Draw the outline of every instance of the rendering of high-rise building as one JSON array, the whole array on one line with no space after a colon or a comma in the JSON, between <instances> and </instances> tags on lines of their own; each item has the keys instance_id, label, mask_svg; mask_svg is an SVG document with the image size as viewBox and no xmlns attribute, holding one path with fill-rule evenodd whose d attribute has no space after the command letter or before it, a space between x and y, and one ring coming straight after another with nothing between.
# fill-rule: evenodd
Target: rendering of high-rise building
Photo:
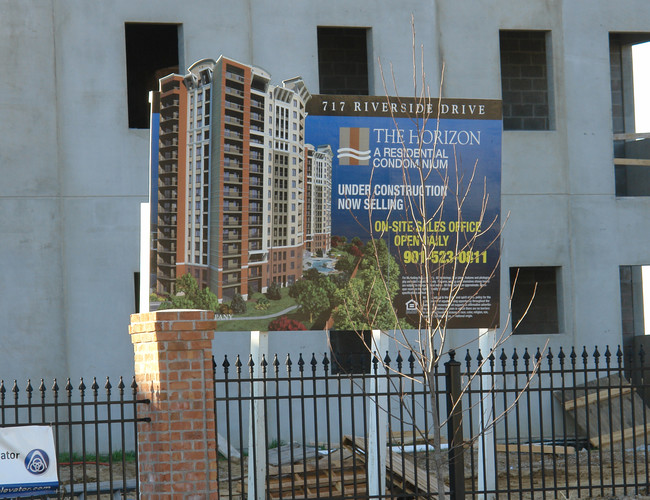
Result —
<instances>
[{"instance_id":1,"label":"rendering of high-rise building","mask_svg":"<svg viewBox=\"0 0 650 500\"><path fill-rule=\"evenodd\" d=\"M221 57L198 61L190 67L187 76L171 75L160 80L160 115L157 248L155 253L156 265L156 290L160 293L174 293L174 279L190 272L204 288L208 286L220 300L230 300L237 292L246 297L253 292L263 292L273 282L287 287L302 276L302 260L305 247L305 184L309 182L305 173L306 154L304 145L305 107L310 95L301 78L285 80L281 86L270 85L270 74L258 68Z\"/></svg>"},{"instance_id":2,"label":"rendering of high-rise building","mask_svg":"<svg viewBox=\"0 0 650 500\"><path fill-rule=\"evenodd\" d=\"M180 234L185 233L184 217L179 217L179 209L184 212L184 206L179 206L178 197L185 190L186 178L184 174L186 167L185 163L187 135L187 122L185 114L187 95L183 88L182 77L173 74L161 79L159 96L156 101L159 105L158 177L157 184L157 205L151 209L156 211L154 222L157 226L151 229L156 233L152 258L152 266L155 270L156 285L155 292L162 294L171 293L178 272L177 263L183 261L183 247L178 244Z\"/></svg>"},{"instance_id":3,"label":"rendering of high-rise building","mask_svg":"<svg viewBox=\"0 0 650 500\"><path fill-rule=\"evenodd\" d=\"M331 201L332 163L333 153L330 145L319 146L315 148L307 143L306 147L307 157L306 180L307 192L305 206L305 250L314 253L320 250L324 253L330 250L331 246Z\"/></svg>"}]
</instances>

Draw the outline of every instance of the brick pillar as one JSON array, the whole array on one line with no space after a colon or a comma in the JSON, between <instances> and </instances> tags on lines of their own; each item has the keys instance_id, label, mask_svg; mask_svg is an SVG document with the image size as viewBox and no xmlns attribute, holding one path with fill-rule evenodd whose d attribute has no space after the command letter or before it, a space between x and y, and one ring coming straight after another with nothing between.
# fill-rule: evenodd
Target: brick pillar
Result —
<instances>
[{"instance_id":1,"label":"brick pillar","mask_svg":"<svg viewBox=\"0 0 650 500\"><path fill-rule=\"evenodd\" d=\"M140 417L151 417L151 422L138 423L138 449L140 493L143 500L174 498L197 499L218 498L214 406L214 388L212 364L212 341L216 324L214 313L207 311L172 310L132 315L129 330L134 347L135 373L140 395L150 397L151 405L138 407Z\"/></svg>"}]
</instances>

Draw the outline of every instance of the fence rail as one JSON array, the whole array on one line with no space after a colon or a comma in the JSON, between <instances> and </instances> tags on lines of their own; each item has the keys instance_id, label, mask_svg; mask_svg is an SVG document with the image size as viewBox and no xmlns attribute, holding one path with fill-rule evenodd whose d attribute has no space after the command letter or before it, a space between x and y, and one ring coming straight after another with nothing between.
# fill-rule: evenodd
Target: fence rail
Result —
<instances>
[{"instance_id":1,"label":"fence rail","mask_svg":"<svg viewBox=\"0 0 650 500\"><path fill-rule=\"evenodd\" d=\"M62 388L55 379L50 387L42 380L36 389L29 380L22 390L15 380L10 388L0 381L0 427L15 427L31 425L52 425L57 453L57 471L60 483L59 498L96 497L121 494L130 498L138 498L137 459L137 422L149 420L137 416L137 405L150 403L148 399L138 399L138 390L135 380L128 388L121 377L115 388L108 377L101 387L95 378L88 388L83 379L74 387L69 378Z\"/></svg>"},{"instance_id":2,"label":"fence rail","mask_svg":"<svg viewBox=\"0 0 650 500\"><path fill-rule=\"evenodd\" d=\"M625 360L620 348L615 351L584 350L544 350L483 353L467 353L459 362L453 352L432 374L428 384L414 357L374 357L370 369L357 374L333 373L330 357L264 358L257 365L251 357L215 362L215 410L220 456L218 464L220 498L438 498L436 470L441 470L450 498L482 498L486 494L501 498L539 498L647 494L650 481L649 433L650 425L648 370L643 350ZM434 446L436 411L444 437L438 454ZM436 460L444 460L441 468L435 469Z\"/></svg>"}]
</instances>

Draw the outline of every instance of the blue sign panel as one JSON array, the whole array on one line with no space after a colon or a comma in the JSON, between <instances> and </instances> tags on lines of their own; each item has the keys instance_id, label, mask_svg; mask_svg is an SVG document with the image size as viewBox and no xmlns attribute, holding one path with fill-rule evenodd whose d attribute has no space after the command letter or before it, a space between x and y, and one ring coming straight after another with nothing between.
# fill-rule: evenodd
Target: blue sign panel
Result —
<instances>
[{"instance_id":1,"label":"blue sign panel","mask_svg":"<svg viewBox=\"0 0 650 500\"><path fill-rule=\"evenodd\" d=\"M329 145L334 155L332 162L332 235L347 240L357 237L364 241L384 239L400 270L400 291L395 301L399 315L413 320L435 310L435 316L450 328L496 328L499 323L500 192L501 150L501 102L491 100L433 99L428 100L361 96L316 96L309 101L305 142L316 145Z\"/></svg>"}]
</instances>

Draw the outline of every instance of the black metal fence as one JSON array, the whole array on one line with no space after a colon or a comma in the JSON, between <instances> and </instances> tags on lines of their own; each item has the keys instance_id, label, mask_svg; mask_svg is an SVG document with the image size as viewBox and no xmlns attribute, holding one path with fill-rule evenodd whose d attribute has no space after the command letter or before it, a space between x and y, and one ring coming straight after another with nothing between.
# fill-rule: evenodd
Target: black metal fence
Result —
<instances>
[{"instance_id":1,"label":"black metal fence","mask_svg":"<svg viewBox=\"0 0 650 500\"><path fill-rule=\"evenodd\" d=\"M485 357L468 351L463 359L456 360L453 353L432 374L434 399L414 356L374 359L369 373L333 374L329 356L264 360L256 365L252 359L225 359L215 365L215 408L218 434L220 498L247 498L249 490L258 498L437 498L438 472L444 480L446 495L452 498L542 498L608 496L647 494L650 480L648 385L648 371L643 350L624 361L622 351L595 350L538 350L507 354L503 350ZM441 428L443 438L437 454L434 444L435 428Z\"/></svg>"},{"instance_id":2,"label":"black metal fence","mask_svg":"<svg viewBox=\"0 0 650 500\"><path fill-rule=\"evenodd\" d=\"M22 390L14 380L12 387L5 386L4 380L0 382L0 427L13 427L33 425L52 425L57 455L57 469L60 486L58 498L104 498L107 494L112 498L138 498L137 459L137 405L150 403L145 399L138 399L137 386L134 380L128 388L121 377L115 388L108 378L101 386L94 378L89 388L82 380L74 387L69 378L64 387L60 387L56 380L48 388L42 378L38 387L33 387L30 380Z\"/></svg>"}]
</instances>

